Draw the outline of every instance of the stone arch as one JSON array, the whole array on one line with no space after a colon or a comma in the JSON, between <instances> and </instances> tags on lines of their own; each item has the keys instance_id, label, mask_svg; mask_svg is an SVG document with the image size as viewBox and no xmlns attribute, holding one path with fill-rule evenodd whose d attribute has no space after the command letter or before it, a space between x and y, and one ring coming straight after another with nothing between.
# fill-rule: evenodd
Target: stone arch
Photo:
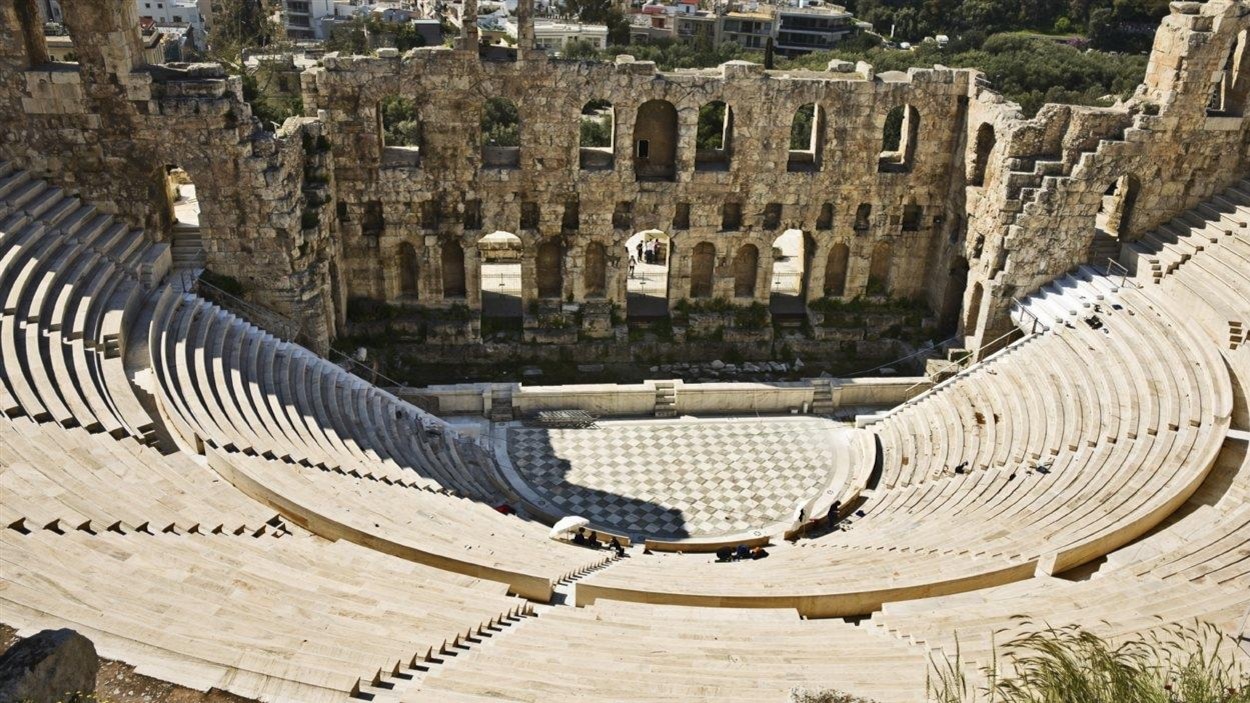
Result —
<instances>
[{"instance_id":1,"label":"stone arch","mask_svg":"<svg viewBox=\"0 0 1250 703\"><path fill-rule=\"evenodd\" d=\"M774 315L799 315L805 313L808 296L809 278L815 245L811 237L800 229L788 228L775 237L770 248L771 274L768 286L770 308Z\"/></svg>"},{"instance_id":2,"label":"stone arch","mask_svg":"<svg viewBox=\"0 0 1250 703\"><path fill-rule=\"evenodd\" d=\"M625 243L627 260L630 262L626 284L626 299L627 316L634 318L649 318L662 317L668 315L668 279L671 269L671 237L659 230L646 230L634 234Z\"/></svg>"},{"instance_id":3,"label":"stone arch","mask_svg":"<svg viewBox=\"0 0 1250 703\"><path fill-rule=\"evenodd\" d=\"M914 165L915 156L920 126L920 114L916 108L908 104L895 106L887 113L882 132L882 150L879 156L879 170L883 172L909 172Z\"/></svg>"},{"instance_id":4,"label":"stone arch","mask_svg":"<svg viewBox=\"0 0 1250 703\"><path fill-rule=\"evenodd\" d=\"M994 148L996 142L995 133L993 125L987 122L980 125L976 133L973 156L968 173L968 185L979 187L984 185L985 176L990 155Z\"/></svg>"},{"instance_id":5,"label":"stone arch","mask_svg":"<svg viewBox=\"0 0 1250 703\"><path fill-rule=\"evenodd\" d=\"M588 170L610 170L614 163L615 133L615 112L611 102L605 99L592 99L583 105L579 117L579 167Z\"/></svg>"},{"instance_id":6,"label":"stone arch","mask_svg":"<svg viewBox=\"0 0 1250 703\"><path fill-rule=\"evenodd\" d=\"M399 295L403 297L416 298L419 293L419 264L416 249L412 243L404 242L399 245L397 258L399 289Z\"/></svg>"},{"instance_id":7,"label":"stone arch","mask_svg":"<svg viewBox=\"0 0 1250 703\"><path fill-rule=\"evenodd\" d=\"M1207 107L1208 114L1215 116L1242 116L1246 108L1247 97L1250 92L1250 44L1250 30L1242 30L1234 38L1226 59L1220 67L1219 80L1213 84Z\"/></svg>"},{"instance_id":8,"label":"stone arch","mask_svg":"<svg viewBox=\"0 0 1250 703\"><path fill-rule=\"evenodd\" d=\"M969 262L962 256L958 256L952 263L949 272L939 320L941 328L947 332L955 332L958 326L960 309L966 292L969 269Z\"/></svg>"},{"instance_id":9,"label":"stone arch","mask_svg":"<svg viewBox=\"0 0 1250 703\"><path fill-rule=\"evenodd\" d=\"M507 98L495 96L488 99L483 106L480 123L481 130L483 166L487 168L519 168L522 124L516 104Z\"/></svg>"},{"instance_id":10,"label":"stone arch","mask_svg":"<svg viewBox=\"0 0 1250 703\"><path fill-rule=\"evenodd\" d=\"M690 293L690 298L707 298L712 297L714 291L713 280L714 276L716 252L714 244L705 241L699 243L693 248L691 256Z\"/></svg>"},{"instance_id":11,"label":"stone arch","mask_svg":"<svg viewBox=\"0 0 1250 703\"><path fill-rule=\"evenodd\" d=\"M824 116L822 108L817 103L807 103L796 110L791 121L790 139L787 162L787 170L793 172L818 171L821 166L824 142Z\"/></svg>"},{"instance_id":12,"label":"stone arch","mask_svg":"<svg viewBox=\"0 0 1250 703\"><path fill-rule=\"evenodd\" d=\"M584 257L584 264L583 279L584 295L589 298L600 298L605 296L607 284L607 259L606 248L601 242L594 241L587 243Z\"/></svg>"},{"instance_id":13,"label":"stone arch","mask_svg":"<svg viewBox=\"0 0 1250 703\"><path fill-rule=\"evenodd\" d=\"M850 252L849 247L845 242L838 242L832 246L827 257L825 271L823 291L826 297L840 297L845 296Z\"/></svg>"},{"instance_id":14,"label":"stone arch","mask_svg":"<svg viewBox=\"0 0 1250 703\"><path fill-rule=\"evenodd\" d=\"M539 297L559 299L563 293L563 245L558 239L548 239L538 245L535 258L537 291Z\"/></svg>"},{"instance_id":15,"label":"stone arch","mask_svg":"<svg viewBox=\"0 0 1250 703\"><path fill-rule=\"evenodd\" d=\"M636 179L642 181L674 181L676 174L676 158L678 138L677 119L677 110L670 102L663 100L649 100L638 108L634 128L633 161Z\"/></svg>"},{"instance_id":16,"label":"stone arch","mask_svg":"<svg viewBox=\"0 0 1250 703\"><path fill-rule=\"evenodd\" d=\"M729 169L732 153L733 111L724 101L715 100L705 104L699 108L696 140L695 169L707 171L722 171Z\"/></svg>"},{"instance_id":17,"label":"stone arch","mask_svg":"<svg viewBox=\"0 0 1250 703\"><path fill-rule=\"evenodd\" d=\"M892 249L890 243L882 241L876 244L873 249L870 260L869 273L866 291L868 295L888 295L890 286L890 277L892 262Z\"/></svg>"},{"instance_id":18,"label":"stone arch","mask_svg":"<svg viewBox=\"0 0 1250 703\"><path fill-rule=\"evenodd\" d=\"M734 285L734 296L741 298L754 298L758 274L759 251L755 244L747 244L741 245L733 259Z\"/></svg>"},{"instance_id":19,"label":"stone arch","mask_svg":"<svg viewBox=\"0 0 1250 703\"><path fill-rule=\"evenodd\" d=\"M479 276L479 288L481 292L482 315L486 318L523 318L523 303L525 286L524 260L528 250L526 241L515 233L499 230L480 237L477 241Z\"/></svg>"},{"instance_id":20,"label":"stone arch","mask_svg":"<svg viewBox=\"0 0 1250 703\"><path fill-rule=\"evenodd\" d=\"M440 256L443 298L452 299L462 299L466 297L467 293L464 249L461 243L455 240L446 240L442 242Z\"/></svg>"},{"instance_id":21,"label":"stone arch","mask_svg":"<svg viewBox=\"0 0 1250 703\"><path fill-rule=\"evenodd\" d=\"M1132 174L1125 174L1116 179L1104 190L1099 209L1095 217L1096 237L1098 233L1118 239L1123 240L1127 234L1140 186L1138 178Z\"/></svg>"}]
</instances>

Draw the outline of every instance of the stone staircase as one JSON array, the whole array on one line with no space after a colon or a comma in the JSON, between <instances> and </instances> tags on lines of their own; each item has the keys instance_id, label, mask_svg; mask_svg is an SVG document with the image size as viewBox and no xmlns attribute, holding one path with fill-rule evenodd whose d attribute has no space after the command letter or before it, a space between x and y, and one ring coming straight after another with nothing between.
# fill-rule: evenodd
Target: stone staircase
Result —
<instances>
[{"instance_id":1,"label":"stone staircase","mask_svg":"<svg viewBox=\"0 0 1250 703\"><path fill-rule=\"evenodd\" d=\"M1245 233L1250 223L1250 177L1237 182L1219 194L1144 234L1136 241L1126 245L1120 261L1142 283L1160 284L1166 276L1173 274L1197 254L1236 232Z\"/></svg>"},{"instance_id":2,"label":"stone staircase","mask_svg":"<svg viewBox=\"0 0 1250 703\"><path fill-rule=\"evenodd\" d=\"M813 397L811 409L811 414L822 415L829 415L833 414L835 407L833 399L832 384L832 380L828 378L815 378L810 381L813 387Z\"/></svg>"},{"instance_id":3,"label":"stone staircase","mask_svg":"<svg viewBox=\"0 0 1250 703\"><path fill-rule=\"evenodd\" d=\"M676 405L676 390L674 381L655 381L656 398L655 403L654 416L658 418L669 418L677 416Z\"/></svg>"},{"instance_id":4,"label":"stone staircase","mask_svg":"<svg viewBox=\"0 0 1250 703\"><path fill-rule=\"evenodd\" d=\"M509 385L494 385L491 389L491 405L489 418L493 422L507 422L514 419L514 414L512 400L512 387Z\"/></svg>"},{"instance_id":5,"label":"stone staircase","mask_svg":"<svg viewBox=\"0 0 1250 703\"><path fill-rule=\"evenodd\" d=\"M206 260L200 229L196 227L184 225L180 223L174 227L172 238L172 264L175 269L199 271L204 269Z\"/></svg>"},{"instance_id":6,"label":"stone staircase","mask_svg":"<svg viewBox=\"0 0 1250 703\"><path fill-rule=\"evenodd\" d=\"M1011 213L1008 225L1014 224L1020 214L1025 212L1031 204L1036 202L1045 203L1053 192L1091 162L1100 152L1128 141L1147 138L1151 132L1132 124L1116 120L1096 128L1092 125L1085 125L1086 129L1094 129L1094 135L1086 139L1083 144L1067 148L1066 153L1023 158L1015 158L1007 160L1008 173L1006 177L1007 196L1004 211Z\"/></svg>"},{"instance_id":7,"label":"stone staircase","mask_svg":"<svg viewBox=\"0 0 1250 703\"><path fill-rule=\"evenodd\" d=\"M1107 276L1096 268L1087 265L1079 268L1076 272L1056 279L1026 299L1013 304L1010 315L1013 322L1026 333L1034 332L1035 321L1048 328L1079 322L1097 314L1101 306L1117 305L1117 295L1120 289L1117 279Z\"/></svg>"}]
</instances>

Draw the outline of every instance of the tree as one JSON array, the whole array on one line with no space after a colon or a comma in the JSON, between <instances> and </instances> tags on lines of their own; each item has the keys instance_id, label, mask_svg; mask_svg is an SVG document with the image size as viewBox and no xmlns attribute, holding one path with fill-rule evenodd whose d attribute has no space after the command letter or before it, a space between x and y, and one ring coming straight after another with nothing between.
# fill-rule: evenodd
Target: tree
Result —
<instances>
[{"instance_id":1,"label":"tree","mask_svg":"<svg viewBox=\"0 0 1250 703\"><path fill-rule=\"evenodd\" d=\"M484 143L491 146L512 147L519 146L519 116L515 104L505 98L493 97L486 102L481 119L481 127Z\"/></svg>"},{"instance_id":2,"label":"tree","mask_svg":"<svg viewBox=\"0 0 1250 703\"><path fill-rule=\"evenodd\" d=\"M385 146L404 146L417 147L421 145L420 125L418 119L415 101L403 96L388 96L381 101L381 111Z\"/></svg>"}]
</instances>

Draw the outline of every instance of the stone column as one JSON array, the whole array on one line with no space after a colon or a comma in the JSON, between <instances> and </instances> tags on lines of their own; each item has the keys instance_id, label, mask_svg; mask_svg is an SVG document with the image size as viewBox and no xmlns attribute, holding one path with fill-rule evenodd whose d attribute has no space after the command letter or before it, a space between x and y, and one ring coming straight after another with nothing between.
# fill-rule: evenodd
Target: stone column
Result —
<instances>
[{"instance_id":1,"label":"stone column","mask_svg":"<svg viewBox=\"0 0 1250 703\"><path fill-rule=\"evenodd\" d=\"M518 58L524 58L527 53L533 52L535 45L533 0L518 0L516 14L518 29Z\"/></svg>"},{"instance_id":2,"label":"stone column","mask_svg":"<svg viewBox=\"0 0 1250 703\"><path fill-rule=\"evenodd\" d=\"M477 52L479 43L479 32L477 22L477 0L463 0L461 19L460 44L459 48L464 51Z\"/></svg>"},{"instance_id":3,"label":"stone column","mask_svg":"<svg viewBox=\"0 0 1250 703\"><path fill-rule=\"evenodd\" d=\"M35 4L35 0L17 0L0 5L0 55L7 65L11 60L16 70L26 68L48 62L48 56L40 16Z\"/></svg>"}]
</instances>

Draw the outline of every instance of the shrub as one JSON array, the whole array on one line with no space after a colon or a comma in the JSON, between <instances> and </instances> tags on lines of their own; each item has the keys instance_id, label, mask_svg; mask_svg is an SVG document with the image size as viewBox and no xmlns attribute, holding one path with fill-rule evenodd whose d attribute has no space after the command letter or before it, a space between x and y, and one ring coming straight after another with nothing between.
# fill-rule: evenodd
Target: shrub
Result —
<instances>
[{"instance_id":1,"label":"shrub","mask_svg":"<svg viewBox=\"0 0 1250 703\"><path fill-rule=\"evenodd\" d=\"M1074 625L1062 627L1036 626L1024 619L1018 620L1026 629L1003 646L1000 666L983 668L988 684L978 690L968 684L957 648L954 660L933 661L928 688L930 699L944 703L1128 703L1250 703L1250 677L1221 652L1226 637L1215 625L1172 626L1153 636L1140 636L1114 643Z\"/></svg>"}]
</instances>

